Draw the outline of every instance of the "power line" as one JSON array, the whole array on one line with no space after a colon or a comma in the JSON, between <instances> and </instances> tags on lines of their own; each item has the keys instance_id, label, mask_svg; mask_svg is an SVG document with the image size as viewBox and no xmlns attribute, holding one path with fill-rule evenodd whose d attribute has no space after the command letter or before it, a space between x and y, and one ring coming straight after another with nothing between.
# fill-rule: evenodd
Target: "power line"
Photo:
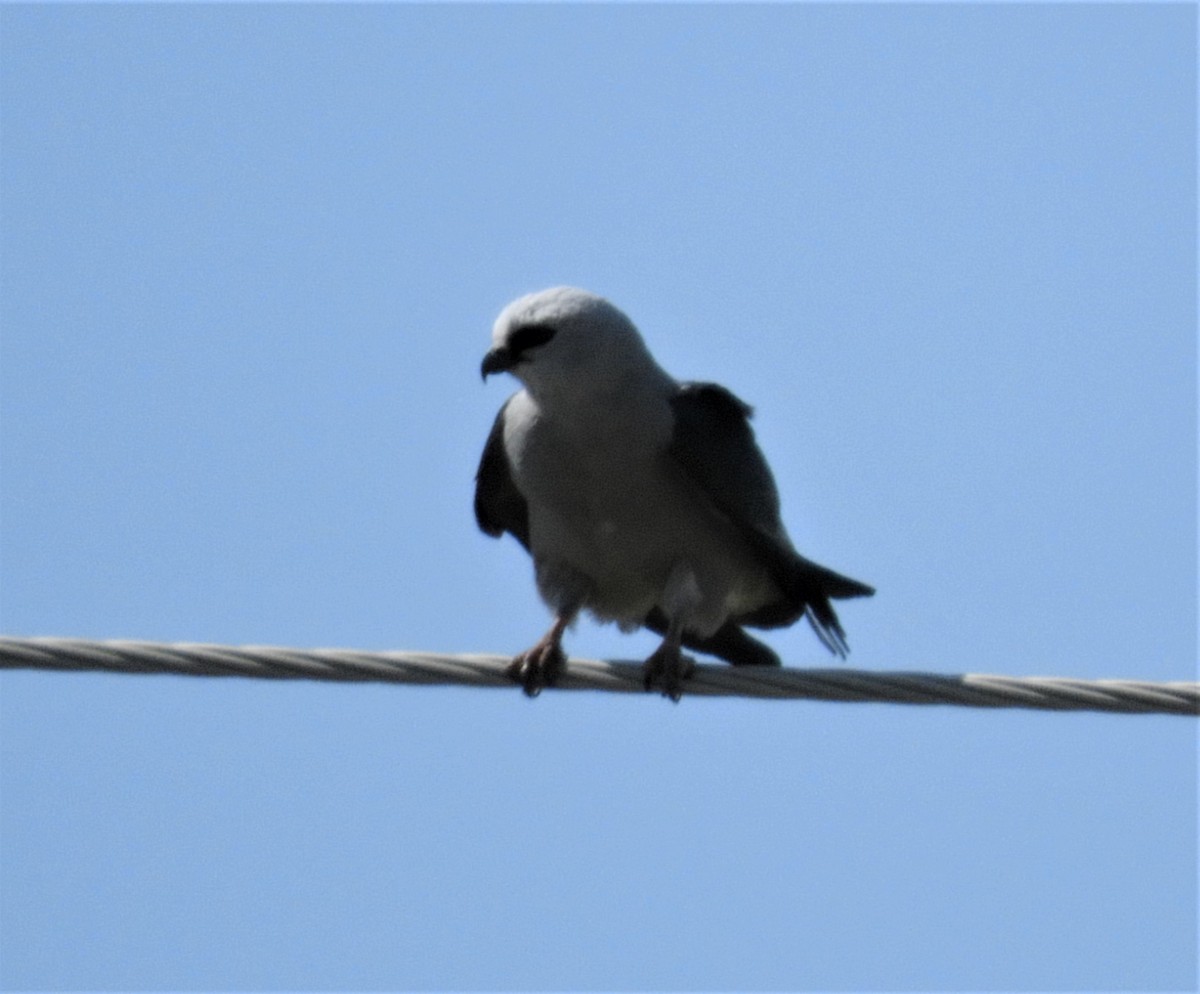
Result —
<instances>
[{"instance_id":1,"label":"power line","mask_svg":"<svg viewBox=\"0 0 1200 994\"><path fill-rule=\"evenodd\" d=\"M759 698L958 705L976 707L1200 715L1200 683L959 674L698 665L685 686L686 696L737 696ZM510 658L493 655L451 655L416 652L372 652L344 649L301 650L277 647L0 637L0 669L79 670L359 682L376 682L516 688L504 671ZM644 692L641 664L572 660L554 689Z\"/></svg>"}]
</instances>

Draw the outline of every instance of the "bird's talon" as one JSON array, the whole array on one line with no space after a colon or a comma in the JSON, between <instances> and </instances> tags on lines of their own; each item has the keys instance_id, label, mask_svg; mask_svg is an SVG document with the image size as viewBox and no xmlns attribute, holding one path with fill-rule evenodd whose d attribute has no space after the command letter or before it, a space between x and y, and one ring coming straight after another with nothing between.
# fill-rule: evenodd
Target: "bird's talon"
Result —
<instances>
[{"instance_id":1,"label":"bird's talon","mask_svg":"<svg viewBox=\"0 0 1200 994\"><path fill-rule=\"evenodd\" d=\"M694 660L681 654L678 647L664 644L646 660L644 671L644 687L647 692L659 686L663 695L678 703L683 694L683 684L694 672Z\"/></svg>"},{"instance_id":2,"label":"bird's talon","mask_svg":"<svg viewBox=\"0 0 1200 994\"><path fill-rule=\"evenodd\" d=\"M565 666L565 655L560 646L554 643L542 642L514 658L505 670L507 676L522 687L524 694L531 699L537 697L544 688L555 684Z\"/></svg>"},{"instance_id":3,"label":"bird's talon","mask_svg":"<svg viewBox=\"0 0 1200 994\"><path fill-rule=\"evenodd\" d=\"M676 667L668 670L664 677L664 688L663 695L671 699L674 703L678 703L683 695L683 683L691 677L694 671L694 661L688 657L681 656Z\"/></svg>"}]
</instances>

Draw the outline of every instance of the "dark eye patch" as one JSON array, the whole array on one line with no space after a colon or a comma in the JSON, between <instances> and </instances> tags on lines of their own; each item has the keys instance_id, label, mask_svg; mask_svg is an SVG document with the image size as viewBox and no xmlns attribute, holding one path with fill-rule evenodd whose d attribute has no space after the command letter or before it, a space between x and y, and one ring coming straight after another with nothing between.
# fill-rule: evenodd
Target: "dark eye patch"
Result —
<instances>
[{"instance_id":1,"label":"dark eye patch","mask_svg":"<svg viewBox=\"0 0 1200 994\"><path fill-rule=\"evenodd\" d=\"M508 350L515 356L519 357L526 351L542 345L551 340L556 333L556 329L550 325L542 324L529 324L520 326L510 334L508 342Z\"/></svg>"}]
</instances>

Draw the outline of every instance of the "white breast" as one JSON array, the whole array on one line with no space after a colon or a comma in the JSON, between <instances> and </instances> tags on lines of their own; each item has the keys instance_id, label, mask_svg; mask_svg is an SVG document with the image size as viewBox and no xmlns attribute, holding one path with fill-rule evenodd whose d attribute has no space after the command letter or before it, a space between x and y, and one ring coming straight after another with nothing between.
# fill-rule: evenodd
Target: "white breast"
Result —
<instances>
[{"instance_id":1,"label":"white breast","mask_svg":"<svg viewBox=\"0 0 1200 994\"><path fill-rule=\"evenodd\" d=\"M704 636L717 628L731 612L747 610L765 602L773 593L772 585L734 527L718 514L666 454L673 420L668 402L655 397L637 406L624 397L620 412L591 412L589 416L555 418L524 392L515 396L506 413L505 442L517 485L529 501L531 549L540 572L569 569L587 578L589 590L586 606L601 619L637 625L656 606L660 607L669 576L682 563L693 573L700 596L689 628Z\"/></svg>"}]
</instances>

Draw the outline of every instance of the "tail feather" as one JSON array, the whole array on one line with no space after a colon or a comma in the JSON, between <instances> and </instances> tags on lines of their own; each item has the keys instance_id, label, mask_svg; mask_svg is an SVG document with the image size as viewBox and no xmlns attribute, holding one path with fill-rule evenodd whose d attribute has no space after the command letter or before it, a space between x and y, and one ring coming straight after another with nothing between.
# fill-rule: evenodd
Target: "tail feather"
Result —
<instances>
[{"instance_id":1,"label":"tail feather","mask_svg":"<svg viewBox=\"0 0 1200 994\"><path fill-rule=\"evenodd\" d=\"M815 634L830 652L843 659L847 656L849 649L844 630L830 601L834 599L843 599L871 596L875 593L874 588L798 556L803 567L799 572L802 600L805 605L804 614Z\"/></svg>"},{"instance_id":2,"label":"tail feather","mask_svg":"<svg viewBox=\"0 0 1200 994\"><path fill-rule=\"evenodd\" d=\"M805 609L805 616L817 637L828 650L841 659L845 659L849 651L845 633L837 616L828 599L821 597L809 601Z\"/></svg>"},{"instance_id":3,"label":"tail feather","mask_svg":"<svg viewBox=\"0 0 1200 994\"><path fill-rule=\"evenodd\" d=\"M830 599L844 599L867 596L871 596L876 592L873 587L845 576L797 555L802 568L799 572L805 585L819 590L821 594Z\"/></svg>"},{"instance_id":4,"label":"tail feather","mask_svg":"<svg viewBox=\"0 0 1200 994\"><path fill-rule=\"evenodd\" d=\"M776 546L770 550L776 554L773 576L780 589L781 596L755 610L730 619L714 634L704 639L683 632L682 642L686 647L722 658L735 666L750 665L779 666L778 656L768 647L746 633L741 626L747 625L757 628L777 628L793 624L804 616L820 641L833 654L844 660L849 651L845 632L830 600L872 596L875 588L796 555L790 549L785 557ZM667 617L656 607L647 617L643 624L662 635L668 631Z\"/></svg>"}]
</instances>

